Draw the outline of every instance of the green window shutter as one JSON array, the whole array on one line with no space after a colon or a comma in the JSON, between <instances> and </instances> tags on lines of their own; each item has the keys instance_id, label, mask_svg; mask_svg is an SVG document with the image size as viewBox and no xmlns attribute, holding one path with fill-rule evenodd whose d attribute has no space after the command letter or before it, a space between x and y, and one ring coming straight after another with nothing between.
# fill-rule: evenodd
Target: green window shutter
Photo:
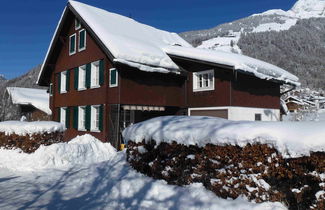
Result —
<instances>
[{"instance_id":1,"label":"green window shutter","mask_svg":"<svg viewBox=\"0 0 325 210\"><path fill-rule=\"evenodd\" d=\"M79 49L81 49L85 47L85 35L86 31L84 30L80 32L79 37Z\"/></svg>"},{"instance_id":2,"label":"green window shutter","mask_svg":"<svg viewBox=\"0 0 325 210\"><path fill-rule=\"evenodd\" d=\"M73 128L78 129L78 106L74 107L73 108Z\"/></svg>"},{"instance_id":3,"label":"green window shutter","mask_svg":"<svg viewBox=\"0 0 325 210\"><path fill-rule=\"evenodd\" d=\"M70 53L76 52L75 51L75 40L76 36L74 35L75 36L71 36L70 39Z\"/></svg>"},{"instance_id":4,"label":"green window shutter","mask_svg":"<svg viewBox=\"0 0 325 210\"><path fill-rule=\"evenodd\" d=\"M60 116L61 118L61 114L60 110L61 112L60 108L57 108L57 112L58 116L57 117L57 121L60 122L61 121Z\"/></svg>"},{"instance_id":5,"label":"green window shutter","mask_svg":"<svg viewBox=\"0 0 325 210\"><path fill-rule=\"evenodd\" d=\"M77 91L78 88L79 78L78 74L79 76L79 68L77 67L75 68L74 69L74 87Z\"/></svg>"},{"instance_id":6,"label":"green window shutter","mask_svg":"<svg viewBox=\"0 0 325 210\"><path fill-rule=\"evenodd\" d=\"M66 120L65 118L66 122L66 128L70 128L70 107L67 107L66 110Z\"/></svg>"},{"instance_id":7,"label":"green window shutter","mask_svg":"<svg viewBox=\"0 0 325 210\"><path fill-rule=\"evenodd\" d=\"M104 83L104 62L105 61L101 60L99 62L99 83L101 87Z\"/></svg>"},{"instance_id":8,"label":"green window shutter","mask_svg":"<svg viewBox=\"0 0 325 210\"><path fill-rule=\"evenodd\" d=\"M91 78L91 64L89 63L87 64L86 65L86 88L90 88Z\"/></svg>"},{"instance_id":9,"label":"green window shutter","mask_svg":"<svg viewBox=\"0 0 325 210\"><path fill-rule=\"evenodd\" d=\"M115 69L111 69L110 74L110 84L113 86L117 84L117 70Z\"/></svg>"},{"instance_id":10,"label":"green window shutter","mask_svg":"<svg viewBox=\"0 0 325 210\"><path fill-rule=\"evenodd\" d=\"M90 131L88 130L90 130L91 120L91 106L87 105L89 106L86 106L86 117L85 122L86 120L85 125L86 130Z\"/></svg>"},{"instance_id":11,"label":"green window shutter","mask_svg":"<svg viewBox=\"0 0 325 210\"><path fill-rule=\"evenodd\" d=\"M103 131L103 116L104 106L102 105L100 105L99 114L99 130L102 131Z\"/></svg>"},{"instance_id":12,"label":"green window shutter","mask_svg":"<svg viewBox=\"0 0 325 210\"><path fill-rule=\"evenodd\" d=\"M66 73L66 90L68 93L70 86L70 70L67 70Z\"/></svg>"},{"instance_id":13,"label":"green window shutter","mask_svg":"<svg viewBox=\"0 0 325 210\"><path fill-rule=\"evenodd\" d=\"M61 90L60 92L61 86L61 73L58 73L58 77L57 75L58 80L57 85L58 83L58 91L60 94Z\"/></svg>"}]
</instances>

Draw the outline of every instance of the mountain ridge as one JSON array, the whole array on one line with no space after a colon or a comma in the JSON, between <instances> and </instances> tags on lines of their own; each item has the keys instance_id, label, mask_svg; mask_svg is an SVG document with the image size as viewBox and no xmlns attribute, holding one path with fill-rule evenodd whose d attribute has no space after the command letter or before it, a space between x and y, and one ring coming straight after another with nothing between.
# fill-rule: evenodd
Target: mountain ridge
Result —
<instances>
[{"instance_id":1,"label":"mountain ridge","mask_svg":"<svg viewBox=\"0 0 325 210\"><path fill-rule=\"evenodd\" d=\"M215 50L219 50L247 55L273 64L285 69L294 74L300 77L303 86L307 86L311 88L319 88L323 89L325 86L325 73L323 67L325 63L324 59L325 55L325 21L325 0L298 0L289 11L277 9L270 10L231 22L218 25L210 29L195 31L183 32L179 35L196 47ZM315 84L312 83L315 79Z\"/></svg>"}]
</instances>

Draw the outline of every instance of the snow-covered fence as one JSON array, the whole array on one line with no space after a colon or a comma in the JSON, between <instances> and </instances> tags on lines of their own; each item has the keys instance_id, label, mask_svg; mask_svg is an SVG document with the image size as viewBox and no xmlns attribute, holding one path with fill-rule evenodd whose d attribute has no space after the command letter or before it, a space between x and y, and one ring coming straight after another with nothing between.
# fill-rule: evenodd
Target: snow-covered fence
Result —
<instances>
[{"instance_id":1,"label":"snow-covered fence","mask_svg":"<svg viewBox=\"0 0 325 210\"><path fill-rule=\"evenodd\" d=\"M33 152L38 149L40 145L49 145L54 143L63 142L63 137L64 125L56 122L46 121L29 122L11 121L6 121L4 122L0 122L0 147L8 148L9 149L14 148L18 148L25 152L29 153Z\"/></svg>"}]
</instances>

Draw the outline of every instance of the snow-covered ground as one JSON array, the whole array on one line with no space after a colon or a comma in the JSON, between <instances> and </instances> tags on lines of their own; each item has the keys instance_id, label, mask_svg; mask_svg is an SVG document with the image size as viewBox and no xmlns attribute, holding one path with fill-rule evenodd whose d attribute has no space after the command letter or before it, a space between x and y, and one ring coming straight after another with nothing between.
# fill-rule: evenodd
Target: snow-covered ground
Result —
<instances>
[{"instance_id":1,"label":"snow-covered ground","mask_svg":"<svg viewBox=\"0 0 325 210\"><path fill-rule=\"evenodd\" d=\"M167 116L156 118L143 122L135 124L125 129L123 133L125 140L131 140L137 142L144 140L155 140L158 144L161 142L171 142L175 141L179 144L205 146L206 144L223 145L233 145L244 146L249 143L253 144L256 143L267 144L275 148L286 158L290 158L310 155L311 152L325 152L325 121L315 122L260 122L238 121L232 121L213 117L189 116Z\"/></svg>"},{"instance_id":2,"label":"snow-covered ground","mask_svg":"<svg viewBox=\"0 0 325 210\"><path fill-rule=\"evenodd\" d=\"M194 184L183 187L168 185L165 181L152 179L133 170L126 161L126 155L124 151L117 153L110 144L101 142L90 135L74 138L71 143L62 143L39 148L35 153L30 155L8 150L0 150L0 190L0 209L125 209L248 209L286 209L281 203L270 203L256 204L249 202L242 197L235 200L227 200L216 197L212 192L208 191L200 184ZM43 158L48 161L44 161L41 168L39 164Z\"/></svg>"}]
</instances>

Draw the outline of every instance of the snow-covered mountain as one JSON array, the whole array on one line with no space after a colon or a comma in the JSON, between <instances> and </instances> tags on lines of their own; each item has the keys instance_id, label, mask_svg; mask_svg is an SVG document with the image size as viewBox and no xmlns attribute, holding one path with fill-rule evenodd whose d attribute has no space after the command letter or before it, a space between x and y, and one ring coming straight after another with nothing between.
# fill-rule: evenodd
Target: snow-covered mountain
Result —
<instances>
[{"instance_id":1,"label":"snow-covered mountain","mask_svg":"<svg viewBox=\"0 0 325 210\"><path fill-rule=\"evenodd\" d=\"M181 33L182 37L198 48L205 48L240 53L272 63L288 70L300 76L303 85L313 88L325 88L325 76L324 71L325 61L325 0L298 0L289 11L277 9L270 10L228 23L223 24L207 30L192 31Z\"/></svg>"},{"instance_id":2,"label":"snow-covered mountain","mask_svg":"<svg viewBox=\"0 0 325 210\"><path fill-rule=\"evenodd\" d=\"M2 75L0 73L0 84L6 81L6 78Z\"/></svg>"}]
</instances>

